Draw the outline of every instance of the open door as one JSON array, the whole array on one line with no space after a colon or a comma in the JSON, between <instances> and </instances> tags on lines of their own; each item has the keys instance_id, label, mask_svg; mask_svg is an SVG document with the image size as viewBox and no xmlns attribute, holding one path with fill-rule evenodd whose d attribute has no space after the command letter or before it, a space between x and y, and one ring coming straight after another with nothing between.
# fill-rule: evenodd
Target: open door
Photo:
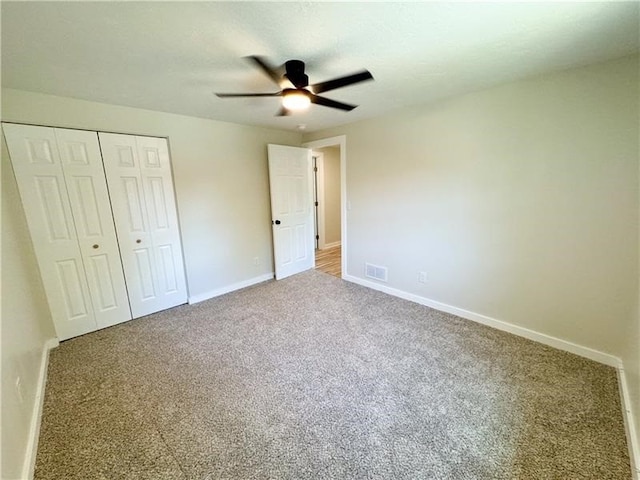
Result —
<instances>
[{"instance_id":1,"label":"open door","mask_svg":"<svg viewBox=\"0 0 640 480\"><path fill-rule=\"evenodd\" d=\"M310 149L277 145L268 145L268 154L275 269L276 280L313 268L315 266L313 213L311 200L312 190L312 162Z\"/></svg>"}]
</instances>

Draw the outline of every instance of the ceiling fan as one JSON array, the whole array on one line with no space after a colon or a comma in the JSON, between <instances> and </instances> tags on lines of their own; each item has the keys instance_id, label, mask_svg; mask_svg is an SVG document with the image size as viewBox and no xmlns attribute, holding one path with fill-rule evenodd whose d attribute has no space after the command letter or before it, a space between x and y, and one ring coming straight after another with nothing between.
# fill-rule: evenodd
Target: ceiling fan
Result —
<instances>
[{"instance_id":1,"label":"ceiling fan","mask_svg":"<svg viewBox=\"0 0 640 480\"><path fill-rule=\"evenodd\" d=\"M215 93L219 98L248 97L282 97L282 106L276 116L288 116L294 111L302 110L308 107L311 103L345 111L352 111L357 106L340 102L318 95L318 94L368 80L373 80L373 76L369 71L365 70L349 75L310 85L308 75L305 74L305 62L298 60L287 60L282 67L274 67L268 64L262 57L256 56L245 57L256 65L272 80L282 89L278 92L270 93Z\"/></svg>"}]
</instances>

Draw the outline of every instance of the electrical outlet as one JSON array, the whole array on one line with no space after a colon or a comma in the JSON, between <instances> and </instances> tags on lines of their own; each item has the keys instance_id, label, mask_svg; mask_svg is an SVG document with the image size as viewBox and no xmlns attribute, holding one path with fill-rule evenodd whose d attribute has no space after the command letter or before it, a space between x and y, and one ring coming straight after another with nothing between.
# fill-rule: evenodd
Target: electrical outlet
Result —
<instances>
[{"instance_id":1,"label":"electrical outlet","mask_svg":"<svg viewBox=\"0 0 640 480\"><path fill-rule=\"evenodd\" d=\"M260 264L260 260L259 257L254 257L253 262L255 266L256 264L256 266Z\"/></svg>"},{"instance_id":2,"label":"electrical outlet","mask_svg":"<svg viewBox=\"0 0 640 480\"><path fill-rule=\"evenodd\" d=\"M418 275L418 282L421 283L427 283L427 273L425 272L419 272Z\"/></svg>"},{"instance_id":3,"label":"electrical outlet","mask_svg":"<svg viewBox=\"0 0 640 480\"><path fill-rule=\"evenodd\" d=\"M16 395L20 403L24 403L24 401L22 389L21 378L18 376L15 381L15 385Z\"/></svg>"}]
</instances>

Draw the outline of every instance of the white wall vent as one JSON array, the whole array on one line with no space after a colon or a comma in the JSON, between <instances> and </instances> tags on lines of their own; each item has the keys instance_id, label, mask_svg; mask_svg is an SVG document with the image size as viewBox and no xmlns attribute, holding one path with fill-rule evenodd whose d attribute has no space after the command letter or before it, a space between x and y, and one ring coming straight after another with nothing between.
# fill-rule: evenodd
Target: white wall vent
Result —
<instances>
[{"instance_id":1,"label":"white wall vent","mask_svg":"<svg viewBox=\"0 0 640 480\"><path fill-rule=\"evenodd\" d=\"M365 276L371 278L381 281L387 282L387 267L378 266L373 264L365 263Z\"/></svg>"}]
</instances>

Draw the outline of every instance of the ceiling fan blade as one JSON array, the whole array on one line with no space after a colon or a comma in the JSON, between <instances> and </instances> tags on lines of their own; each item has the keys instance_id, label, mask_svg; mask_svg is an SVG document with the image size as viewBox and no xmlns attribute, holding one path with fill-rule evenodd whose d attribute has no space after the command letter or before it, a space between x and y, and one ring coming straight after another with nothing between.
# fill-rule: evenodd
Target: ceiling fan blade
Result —
<instances>
[{"instance_id":1,"label":"ceiling fan blade","mask_svg":"<svg viewBox=\"0 0 640 480\"><path fill-rule=\"evenodd\" d=\"M311 94L310 99L312 103L324 106L343 110L350 111L358 106L348 104Z\"/></svg>"},{"instance_id":2,"label":"ceiling fan blade","mask_svg":"<svg viewBox=\"0 0 640 480\"><path fill-rule=\"evenodd\" d=\"M291 111L285 108L286 107L281 107L281 108L276 115L277 116L287 116L291 115Z\"/></svg>"},{"instance_id":3,"label":"ceiling fan blade","mask_svg":"<svg viewBox=\"0 0 640 480\"><path fill-rule=\"evenodd\" d=\"M277 84L279 85L282 79L282 74L278 72L277 68L270 65L261 57L257 56L248 56L244 58L251 60L255 64L268 76Z\"/></svg>"},{"instance_id":4,"label":"ceiling fan blade","mask_svg":"<svg viewBox=\"0 0 640 480\"><path fill-rule=\"evenodd\" d=\"M315 93L321 93L353 84L373 79L372 74L366 70L354 74L315 84L310 86L310 89Z\"/></svg>"},{"instance_id":5,"label":"ceiling fan blade","mask_svg":"<svg viewBox=\"0 0 640 480\"><path fill-rule=\"evenodd\" d=\"M225 98L246 97L272 97L281 96L282 92L277 92L275 93L215 93L216 96L220 98Z\"/></svg>"}]
</instances>

